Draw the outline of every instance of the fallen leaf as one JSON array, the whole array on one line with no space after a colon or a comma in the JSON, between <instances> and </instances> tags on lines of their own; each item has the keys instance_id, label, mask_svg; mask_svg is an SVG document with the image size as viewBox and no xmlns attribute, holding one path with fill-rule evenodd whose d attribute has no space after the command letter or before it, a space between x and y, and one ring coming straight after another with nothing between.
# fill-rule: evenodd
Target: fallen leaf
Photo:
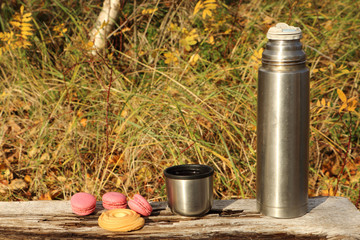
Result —
<instances>
[{"instance_id":1,"label":"fallen leaf","mask_svg":"<svg viewBox=\"0 0 360 240\"><path fill-rule=\"evenodd\" d=\"M273 23L274 22L274 18L267 16L266 15L263 21L264 24L268 24L268 25Z\"/></svg>"},{"instance_id":2,"label":"fallen leaf","mask_svg":"<svg viewBox=\"0 0 360 240\"><path fill-rule=\"evenodd\" d=\"M8 121L7 124L10 128L11 126L11 130L13 133L17 133L21 131L21 127L12 119Z\"/></svg>"},{"instance_id":3,"label":"fallen leaf","mask_svg":"<svg viewBox=\"0 0 360 240\"><path fill-rule=\"evenodd\" d=\"M58 176L57 179L58 181L62 182L66 182L66 177L62 176Z\"/></svg>"},{"instance_id":4,"label":"fallen leaf","mask_svg":"<svg viewBox=\"0 0 360 240\"><path fill-rule=\"evenodd\" d=\"M44 153L44 155L43 153L40 159L40 161L46 161L50 159L50 155L48 153Z\"/></svg>"},{"instance_id":5,"label":"fallen leaf","mask_svg":"<svg viewBox=\"0 0 360 240\"><path fill-rule=\"evenodd\" d=\"M24 181L28 183L31 183L32 181L32 180L30 175L26 175L24 178Z\"/></svg>"},{"instance_id":6,"label":"fallen leaf","mask_svg":"<svg viewBox=\"0 0 360 240\"><path fill-rule=\"evenodd\" d=\"M317 107L321 107L321 104L319 99L318 98L316 105Z\"/></svg>"},{"instance_id":7,"label":"fallen leaf","mask_svg":"<svg viewBox=\"0 0 360 240\"><path fill-rule=\"evenodd\" d=\"M26 188L27 187L27 183L22 179L14 179L9 185L9 189L13 190L17 190Z\"/></svg>"},{"instance_id":8,"label":"fallen leaf","mask_svg":"<svg viewBox=\"0 0 360 240\"><path fill-rule=\"evenodd\" d=\"M34 147L28 152L28 156L31 158L35 156L38 152L38 149L35 147Z\"/></svg>"},{"instance_id":9,"label":"fallen leaf","mask_svg":"<svg viewBox=\"0 0 360 240\"><path fill-rule=\"evenodd\" d=\"M212 45L216 44L215 43L214 36L210 35L208 41L206 42Z\"/></svg>"},{"instance_id":10,"label":"fallen leaf","mask_svg":"<svg viewBox=\"0 0 360 240\"><path fill-rule=\"evenodd\" d=\"M9 190L8 186L7 186L4 184L0 184L0 193L3 194L7 193Z\"/></svg>"},{"instance_id":11,"label":"fallen leaf","mask_svg":"<svg viewBox=\"0 0 360 240\"><path fill-rule=\"evenodd\" d=\"M322 98L321 103L322 106L325 106L326 104L326 102L324 98Z\"/></svg>"},{"instance_id":12,"label":"fallen leaf","mask_svg":"<svg viewBox=\"0 0 360 240\"><path fill-rule=\"evenodd\" d=\"M164 54L165 59L166 57L165 62L167 64L172 64L172 63L176 64L178 63L178 59L177 58L173 53L169 52L165 53Z\"/></svg>"},{"instance_id":13,"label":"fallen leaf","mask_svg":"<svg viewBox=\"0 0 360 240\"><path fill-rule=\"evenodd\" d=\"M189 61L190 65L195 66L196 62L198 61L200 57L199 54L193 54L190 59Z\"/></svg>"},{"instance_id":14,"label":"fallen leaf","mask_svg":"<svg viewBox=\"0 0 360 240\"><path fill-rule=\"evenodd\" d=\"M87 123L87 119L86 118L82 118L80 121L80 124L84 127L86 127Z\"/></svg>"},{"instance_id":15,"label":"fallen leaf","mask_svg":"<svg viewBox=\"0 0 360 240\"><path fill-rule=\"evenodd\" d=\"M331 20L327 20L329 21L325 22L324 27L325 30L330 31L333 27L333 21Z\"/></svg>"},{"instance_id":16,"label":"fallen leaf","mask_svg":"<svg viewBox=\"0 0 360 240\"><path fill-rule=\"evenodd\" d=\"M39 200L52 200L52 198L50 192L46 192L48 193L42 194L41 195L39 198Z\"/></svg>"}]
</instances>

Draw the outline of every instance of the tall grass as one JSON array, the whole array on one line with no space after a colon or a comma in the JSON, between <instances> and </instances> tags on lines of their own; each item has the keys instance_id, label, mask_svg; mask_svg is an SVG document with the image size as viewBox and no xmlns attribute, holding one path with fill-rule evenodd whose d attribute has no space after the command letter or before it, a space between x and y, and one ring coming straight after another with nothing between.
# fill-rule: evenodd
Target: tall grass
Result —
<instances>
[{"instance_id":1,"label":"tall grass","mask_svg":"<svg viewBox=\"0 0 360 240\"><path fill-rule=\"evenodd\" d=\"M55 1L25 1L25 12L32 12L34 32L30 39L32 46L27 49L14 49L0 55L0 182L1 200L50 199L67 199L76 191L88 191L100 197L105 191L116 190L130 195L139 192L154 200L166 200L163 171L168 166L186 163L208 164L215 168L215 193L217 198L255 198L257 71L268 28L278 22L285 22L303 28L303 42L311 74L311 117L310 196L333 195L346 196L355 203L359 197L359 176L356 170L360 169L359 142L359 107L351 113L345 109L339 113L341 104L336 89L342 89L348 99L359 96L359 39L356 33L359 23L359 7L356 1L337 2L331 1L317 3L313 1L290 2L286 1L254 1L235 3L231 1L217 1L216 9L208 7L212 16L203 16L206 6L193 14L198 1L138 1L135 7L131 0L125 3L117 27L109 41L109 47L105 55L91 56L87 35L101 7L101 1ZM1 9L1 29L8 32L11 27L8 23L21 6L4 3Z\"/></svg>"}]
</instances>

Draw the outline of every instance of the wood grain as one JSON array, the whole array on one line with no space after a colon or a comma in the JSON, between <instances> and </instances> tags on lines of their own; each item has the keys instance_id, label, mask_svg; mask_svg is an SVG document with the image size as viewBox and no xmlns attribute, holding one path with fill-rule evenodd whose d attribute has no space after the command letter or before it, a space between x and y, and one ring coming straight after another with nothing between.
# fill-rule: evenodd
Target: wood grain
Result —
<instances>
[{"instance_id":1,"label":"wood grain","mask_svg":"<svg viewBox=\"0 0 360 240\"><path fill-rule=\"evenodd\" d=\"M103 209L101 202L97 202L95 214L83 217L72 214L69 201L43 201L21 202L0 202L0 239L67 239L101 239L105 238L114 239L197 239L360 239L360 213L350 201L344 198L336 197L309 198L309 211L305 216L294 219L277 219L264 216L257 213L255 199L221 200L215 200L212 210L206 215L202 217L184 217L172 214L165 202L155 202L151 203L154 209L152 215L146 218L146 224L141 230L125 233L111 232L101 229L97 224L97 220Z\"/></svg>"}]
</instances>

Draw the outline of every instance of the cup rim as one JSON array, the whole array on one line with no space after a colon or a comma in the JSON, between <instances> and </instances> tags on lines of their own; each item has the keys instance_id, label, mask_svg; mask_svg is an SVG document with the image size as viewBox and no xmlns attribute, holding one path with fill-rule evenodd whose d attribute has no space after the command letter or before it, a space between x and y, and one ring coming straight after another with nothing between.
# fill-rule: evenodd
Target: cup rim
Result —
<instances>
[{"instance_id":1,"label":"cup rim","mask_svg":"<svg viewBox=\"0 0 360 240\"><path fill-rule=\"evenodd\" d=\"M186 180L199 179L208 177L212 176L214 172L213 168L207 165L197 164L185 164L181 165L178 165L166 168L164 171L165 178L166 177L170 179L177 179ZM193 174L184 174L184 172L191 172L191 171L195 173Z\"/></svg>"}]
</instances>

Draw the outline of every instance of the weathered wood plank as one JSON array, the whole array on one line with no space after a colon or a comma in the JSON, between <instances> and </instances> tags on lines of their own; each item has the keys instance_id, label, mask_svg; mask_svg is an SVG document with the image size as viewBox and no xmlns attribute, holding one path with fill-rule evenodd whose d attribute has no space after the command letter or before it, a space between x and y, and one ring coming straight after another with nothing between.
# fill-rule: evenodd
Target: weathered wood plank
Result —
<instances>
[{"instance_id":1,"label":"weathered wood plank","mask_svg":"<svg viewBox=\"0 0 360 240\"><path fill-rule=\"evenodd\" d=\"M294 219L278 219L262 216L256 212L255 199L223 200L216 200L210 213L203 217L185 217L174 215L169 211L165 202L157 202L151 203L154 209L153 214L146 218L146 224L141 230L127 233L116 233L107 231L98 227L97 222L98 217L104 209L99 201L97 204L96 211L93 215L82 217L72 214L69 201L44 201L22 202L0 202L0 239L40 239L47 238L96 239L107 238L114 239L118 238L125 239L168 239L172 238L191 239L244 239L248 238L255 239L360 239L360 213L350 201L344 198L336 197L320 197L309 199L309 213L302 217Z\"/></svg>"}]
</instances>

